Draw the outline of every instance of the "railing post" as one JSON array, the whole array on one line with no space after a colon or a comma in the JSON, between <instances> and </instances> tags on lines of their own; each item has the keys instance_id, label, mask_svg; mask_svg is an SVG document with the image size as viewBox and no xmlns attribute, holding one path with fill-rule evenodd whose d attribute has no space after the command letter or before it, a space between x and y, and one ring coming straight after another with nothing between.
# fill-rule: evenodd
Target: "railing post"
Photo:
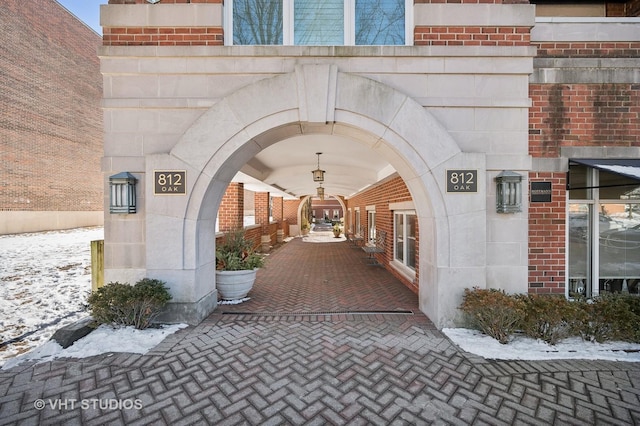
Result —
<instances>
[{"instance_id":1,"label":"railing post","mask_svg":"<svg viewBox=\"0 0 640 426\"><path fill-rule=\"evenodd\" d=\"M91 263L92 285L92 291L96 291L96 290L104 285L104 240L95 240L91 242Z\"/></svg>"}]
</instances>

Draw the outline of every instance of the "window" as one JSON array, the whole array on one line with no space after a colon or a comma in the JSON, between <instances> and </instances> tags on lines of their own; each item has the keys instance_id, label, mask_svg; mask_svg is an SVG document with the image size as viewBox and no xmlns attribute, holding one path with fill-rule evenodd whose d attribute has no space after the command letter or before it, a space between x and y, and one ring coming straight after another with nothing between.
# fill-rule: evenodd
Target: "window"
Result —
<instances>
[{"instance_id":1,"label":"window","mask_svg":"<svg viewBox=\"0 0 640 426\"><path fill-rule=\"evenodd\" d=\"M225 8L225 44L246 45L400 45L413 43L412 27L407 23L413 7L413 1L409 0L235 0L224 3L230 5Z\"/></svg>"},{"instance_id":2,"label":"window","mask_svg":"<svg viewBox=\"0 0 640 426\"><path fill-rule=\"evenodd\" d=\"M570 164L569 171L568 243L568 297L582 295L589 297L595 296L602 292L627 292L640 295L640 182L619 174L579 164Z\"/></svg>"},{"instance_id":3,"label":"window","mask_svg":"<svg viewBox=\"0 0 640 426\"><path fill-rule=\"evenodd\" d=\"M394 260L410 269L415 270L416 244L416 223L417 221L415 211L399 211L394 213Z\"/></svg>"},{"instance_id":4,"label":"window","mask_svg":"<svg viewBox=\"0 0 640 426\"><path fill-rule=\"evenodd\" d=\"M367 213L368 222L367 220L368 230L368 240L371 242L375 242L376 238L376 229L375 218L376 214L375 210L368 210Z\"/></svg>"}]
</instances>

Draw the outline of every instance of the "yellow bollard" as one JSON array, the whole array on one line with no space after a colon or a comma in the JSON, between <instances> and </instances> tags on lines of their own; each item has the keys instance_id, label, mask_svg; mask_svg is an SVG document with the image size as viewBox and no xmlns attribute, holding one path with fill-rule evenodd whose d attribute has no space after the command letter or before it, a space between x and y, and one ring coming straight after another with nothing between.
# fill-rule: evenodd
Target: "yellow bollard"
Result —
<instances>
[{"instance_id":1,"label":"yellow bollard","mask_svg":"<svg viewBox=\"0 0 640 426\"><path fill-rule=\"evenodd\" d=\"M92 291L96 291L96 290L104 285L104 240L95 240L91 242L91 263L92 285Z\"/></svg>"}]
</instances>

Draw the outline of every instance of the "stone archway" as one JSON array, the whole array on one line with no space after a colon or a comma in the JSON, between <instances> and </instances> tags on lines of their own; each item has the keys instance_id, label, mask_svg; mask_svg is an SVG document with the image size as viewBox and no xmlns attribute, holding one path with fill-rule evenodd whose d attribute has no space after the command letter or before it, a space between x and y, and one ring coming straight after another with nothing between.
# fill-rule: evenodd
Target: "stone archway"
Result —
<instances>
[{"instance_id":1,"label":"stone archway","mask_svg":"<svg viewBox=\"0 0 640 426\"><path fill-rule=\"evenodd\" d=\"M145 220L148 235L172 233L170 252L180 260L171 262L172 268L167 269L167 247L162 251L147 246L147 275L181 282L171 288L174 295L170 316L183 321L196 322L205 317L215 306L217 297L213 281L215 266L215 241L213 237L217 210L225 190L236 171L262 149L291 136L319 132L348 136L377 150L396 170L405 182L413 197L421 229L419 288L420 309L439 327L451 324L462 289L471 282L483 286L485 281L486 230L470 241L467 235L455 238L452 228L485 223L486 207L484 190L459 202L445 196L445 170L471 166L485 171L484 154L462 153L452 138L431 114L409 97L383 84L363 77L339 72L335 65L305 65L296 67L295 72L260 81L242 89L215 104L197 120L169 153L147 157L146 172L171 167L187 170L189 194L182 203L169 204L160 200L149 199ZM484 173L479 172L478 188L484 188ZM473 265L460 261L475 258ZM269 100L258 104L255 99Z\"/></svg>"},{"instance_id":2,"label":"stone archway","mask_svg":"<svg viewBox=\"0 0 640 426\"><path fill-rule=\"evenodd\" d=\"M300 224L301 220L303 205L310 197L312 196L308 195L304 197L302 197L299 201L299 202L297 210L297 216L298 224ZM347 212L346 206L343 199L341 197L330 195L332 194L327 194L326 197L331 197L337 200L337 201L340 205L343 211L343 215L346 215L346 210Z\"/></svg>"}]
</instances>

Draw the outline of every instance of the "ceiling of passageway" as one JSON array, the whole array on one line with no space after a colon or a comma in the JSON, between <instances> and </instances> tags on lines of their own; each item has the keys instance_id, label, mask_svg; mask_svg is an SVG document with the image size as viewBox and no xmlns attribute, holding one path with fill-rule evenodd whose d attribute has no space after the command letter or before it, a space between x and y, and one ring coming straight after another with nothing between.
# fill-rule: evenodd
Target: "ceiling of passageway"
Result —
<instances>
[{"instance_id":1,"label":"ceiling of passageway","mask_svg":"<svg viewBox=\"0 0 640 426\"><path fill-rule=\"evenodd\" d=\"M315 195L318 184L313 180L311 171L317 168L318 162L317 152L321 152L319 168L326 171L323 186L327 195L339 195L348 197L383 178L395 172L391 165L373 149L366 145L345 137L325 134L295 136L276 143L260 152L243 167L233 180L235 182L244 182L245 189L260 192L269 192L273 195L288 198L297 198L307 195Z\"/></svg>"}]
</instances>

